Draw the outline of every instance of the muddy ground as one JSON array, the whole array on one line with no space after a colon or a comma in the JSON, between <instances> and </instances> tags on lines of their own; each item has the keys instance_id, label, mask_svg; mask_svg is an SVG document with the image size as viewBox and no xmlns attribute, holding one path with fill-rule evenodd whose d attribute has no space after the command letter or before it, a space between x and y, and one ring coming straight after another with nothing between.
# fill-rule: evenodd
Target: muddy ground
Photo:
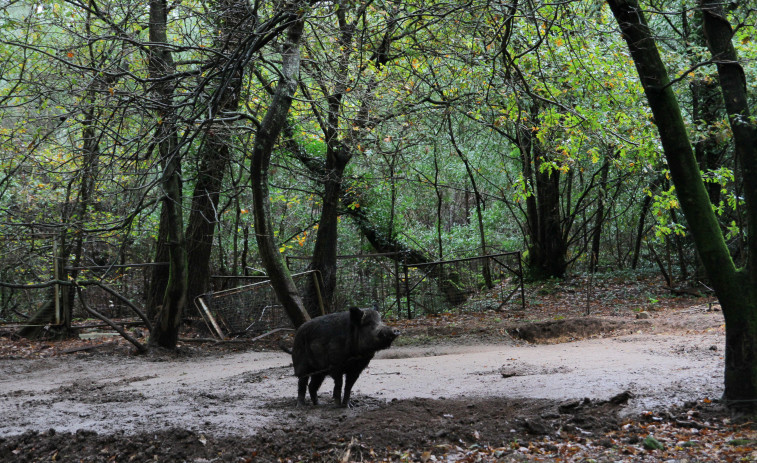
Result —
<instances>
[{"instance_id":1,"label":"muddy ground","mask_svg":"<svg viewBox=\"0 0 757 463\"><path fill-rule=\"evenodd\" d=\"M6 354L0 361L0 461L369 461L389 459L411 461L460 461L476 447L501 449L491 462L538 459L523 442L539 442L541 455L560 452L560 442L592 439L597 455L614 445L602 437L651 410L674 422L700 412L727 420L722 409L715 406L692 412L722 395L724 333L722 315L704 299L682 298L655 305L648 318L639 318L640 308L613 306L590 317L548 315L552 307L541 306L540 320L499 312L396 323L405 332L399 345L378 354L353 388L354 407L346 410L327 403L332 383L328 378L321 389L323 406L295 407L296 379L292 375L291 360L284 352L243 344L219 346L184 343L178 355L162 353L135 357L124 342L105 342L97 349L48 353L38 345L39 355Z\"/></svg>"}]
</instances>

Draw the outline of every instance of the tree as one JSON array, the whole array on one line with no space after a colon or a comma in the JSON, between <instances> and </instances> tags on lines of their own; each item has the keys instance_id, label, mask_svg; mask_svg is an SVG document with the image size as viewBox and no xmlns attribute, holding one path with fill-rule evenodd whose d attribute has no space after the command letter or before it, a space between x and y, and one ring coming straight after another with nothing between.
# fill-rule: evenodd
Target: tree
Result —
<instances>
[{"instance_id":1,"label":"tree","mask_svg":"<svg viewBox=\"0 0 757 463\"><path fill-rule=\"evenodd\" d=\"M271 216L268 179L271 155L278 137L286 123L287 115L297 88L300 63L299 47L304 25L304 18L298 4L294 4L286 14L284 24L288 24L287 35L282 51L281 76L272 100L258 129L251 157L251 184L253 195L253 211L256 239L261 258L279 301L294 325L298 327L310 318L275 242Z\"/></svg>"},{"instance_id":2,"label":"tree","mask_svg":"<svg viewBox=\"0 0 757 463\"><path fill-rule=\"evenodd\" d=\"M182 206L183 200L181 169L181 152L179 147L177 130L177 117L173 95L175 82L172 77L175 72L175 66L167 35L167 26L168 6L166 0L150 0L150 52L148 64L151 78L155 81L153 90L156 94L157 106L156 115L158 119L155 142L163 171L161 177L161 186L163 190L161 225L165 227L166 247L168 251L169 273L161 308L150 336L149 345L175 349L178 339L178 333L187 297L188 277L187 249L184 231Z\"/></svg>"},{"instance_id":3,"label":"tree","mask_svg":"<svg viewBox=\"0 0 757 463\"><path fill-rule=\"evenodd\" d=\"M253 29L259 18L249 9L249 3L245 0L218 0L213 3L217 34L216 48L219 52L210 64L215 74L210 101L206 103L209 113L213 115L206 123L201 144L198 150L198 166L186 232L188 252L189 290L187 301L190 306L195 297L209 290L211 270L211 255L216 228L216 223L220 221L219 206L225 171L231 162L233 141L236 135L232 122L227 122L237 110L241 98L246 66L243 58L247 43L262 39L263 34Z\"/></svg>"},{"instance_id":4,"label":"tree","mask_svg":"<svg viewBox=\"0 0 757 463\"><path fill-rule=\"evenodd\" d=\"M707 44L718 72L719 82L732 133L736 157L740 165L747 213L748 255L745 268L737 268L730 253L710 201L672 84L643 11L636 0L609 0L609 5L626 41L659 131L660 138L680 203L700 257L722 307L726 324L725 385L724 400L733 408L752 411L757 410L757 251L757 125L751 115L747 96L745 75L732 42L734 33L720 3L713 0L702 0L700 4Z\"/></svg>"},{"instance_id":5,"label":"tree","mask_svg":"<svg viewBox=\"0 0 757 463\"><path fill-rule=\"evenodd\" d=\"M324 161L317 167L321 192L322 204L312 259L308 268L319 272L322 278L322 287L316 289L317 280L309 280L304 294L306 307L311 316L320 315L320 306L317 302L320 296L327 312L334 311L334 292L336 287L339 217L345 207L359 207L359 203L343 203L345 172L352 158L360 152L360 144L365 142L366 134L383 118L375 104L377 87L383 68L392 58L389 54L398 27L396 6L387 3L386 20L382 22L372 1L357 3L337 1L325 8L330 14L324 16L335 21L337 26L329 29L326 23L321 23L312 29L315 45L308 48L309 56L319 64L304 69L313 89L303 83L303 89L310 103L311 112L321 133L325 146ZM331 37L322 37L322 30L326 30ZM366 20L366 17L375 18L375 22ZM309 162L301 156L300 161Z\"/></svg>"}]
</instances>

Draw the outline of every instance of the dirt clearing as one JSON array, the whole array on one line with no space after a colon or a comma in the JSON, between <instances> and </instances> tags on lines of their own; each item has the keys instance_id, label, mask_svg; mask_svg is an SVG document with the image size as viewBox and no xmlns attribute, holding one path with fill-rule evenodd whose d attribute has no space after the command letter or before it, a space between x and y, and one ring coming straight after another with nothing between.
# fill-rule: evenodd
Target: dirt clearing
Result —
<instances>
[{"instance_id":1,"label":"dirt clearing","mask_svg":"<svg viewBox=\"0 0 757 463\"><path fill-rule=\"evenodd\" d=\"M296 407L296 383L289 356L276 350L222 349L185 345L179 355L132 356L122 344L65 355L45 355L51 348L29 347L38 358L0 359L0 461L374 461L457 461L477 455L484 461L523 461L549 454L575 460L607 454L607 460L643 458L650 425L661 436L666 426L684 426L693 433L728 425L730 417L712 402L721 396L724 336L722 314L693 299L686 307L655 310L648 319L638 319L634 310L621 316L601 313L593 317L544 317L536 323L495 312L455 318L438 317L401 323L402 342L376 356L353 389L354 408L344 409L330 405L331 379L321 388L322 406ZM520 333L536 333L540 343L532 344L515 337Z\"/></svg>"}]
</instances>

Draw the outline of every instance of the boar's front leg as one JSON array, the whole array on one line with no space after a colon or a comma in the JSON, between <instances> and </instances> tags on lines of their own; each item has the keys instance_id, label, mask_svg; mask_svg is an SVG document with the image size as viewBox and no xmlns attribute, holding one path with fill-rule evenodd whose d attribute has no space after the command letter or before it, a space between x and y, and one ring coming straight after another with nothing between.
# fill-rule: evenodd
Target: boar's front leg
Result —
<instances>
[{"instance_id":1,"label":"boar's front leg","mask_svg":"<svg viewBox=\"0 0 757 463\"><path fill-rule=\"evenodd\" d=\"M343 399L341 405L343 407L351 407L350 398L352 388L358 377L360 373L359 371L357 372L351 371L346 373L344 392Z\"/></svg>"},{"instance_id":2,"label":"boar's front leg","mask_svg":"<svg viewBox=\"0 0 757 463\"><path fill-rule=\"evenodd\" d=\"M345 382L343 398L341 403L342 407L351 407L350 400L351 390L362 371L367 367L373 355L367 358L359 358L354 360L348 367L345 372Z\"/></svg>"},{"instance_id":3,"label":"boar's front leg","mask_svg":"<svg viewBox=\"0 0 757 463\"><path fill-rule=\"evenodd\" d=\"M346 372L345 377L344 393L341 405L344 407L351 407L350 398L352 388L365 366L360 364L360 367L350 369ZM367 365L367 362L364 363Z\"/></svg>"}]
</instances>

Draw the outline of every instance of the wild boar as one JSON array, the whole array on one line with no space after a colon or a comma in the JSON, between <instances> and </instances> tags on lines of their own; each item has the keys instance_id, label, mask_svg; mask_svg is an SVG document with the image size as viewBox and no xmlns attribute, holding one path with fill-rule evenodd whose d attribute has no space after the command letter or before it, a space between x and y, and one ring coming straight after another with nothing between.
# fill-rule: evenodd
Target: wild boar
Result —
<instances>
[{"instance_id":1,"label":"wild boar","mask_svg":"<svg viewBox=\"0 0 757 463\"><path fill-rule=\"evenodd\" d=\"M295 374L298 378L298 405L305 405L305 393L307 388L314 406L318 404L317 392L326 376L330 376L334 381L333 397L336 404L345 407L349 407L351 390L358 377L366 367L377 351L389 348L394 339L399 335L399 331L382 323L379 312L374 309L363 309L352 307L347 311L329 314L317 317L301 325L295 335L293 348L291 352ZM342 395L343 375L344 377L344 391Z\"/></svg>"}]
</instances>

